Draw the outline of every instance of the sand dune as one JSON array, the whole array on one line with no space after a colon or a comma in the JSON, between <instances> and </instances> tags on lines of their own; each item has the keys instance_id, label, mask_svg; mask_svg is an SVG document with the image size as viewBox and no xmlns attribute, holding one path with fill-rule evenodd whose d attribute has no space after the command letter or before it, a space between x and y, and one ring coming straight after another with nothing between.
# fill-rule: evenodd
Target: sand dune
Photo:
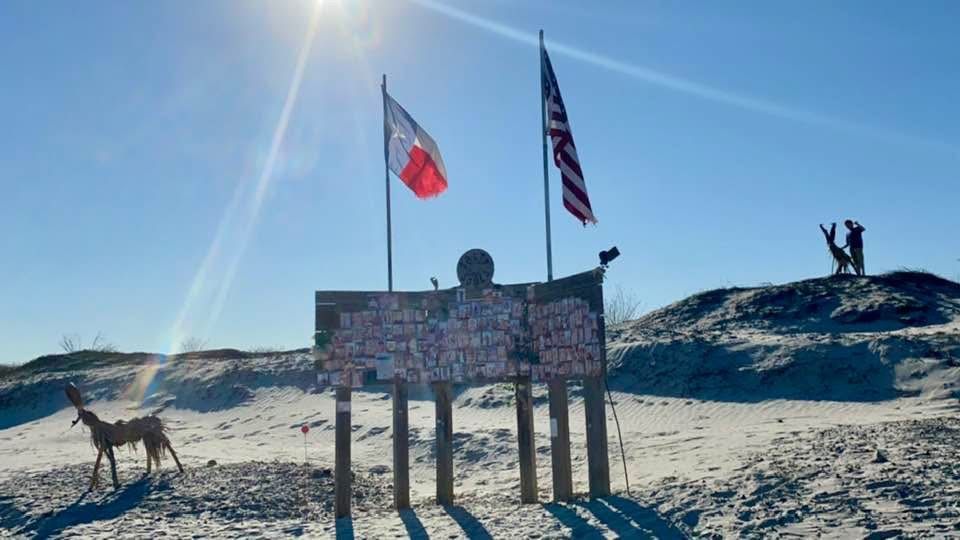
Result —
<instances>
[{"instance_id":1,"label":"sand dune","mask_svg":"<svg viewBox=\"0 0 960 540\"><path fill-rule=\"evenodd\" d=\"M141 537L151 531L224 537L269 536L540 538L593 537L778 536L960 536L960 494L956 461L960 430L956 389L960 343L957 285L911 275L871 280L815 280L781 287L705 293L613 330L609 341L613 394L623 433L631 490L628 496L612 416L609 420L611 472L615 497L551 505L549 422L544 387L535 388L535 425L541 505L520 505L513 390L508 384L458 389L454 407L456 508L434 506L434 412L427 390L410 396L412 512L390 511L391 459L390 401L385 389L371 388L353 394L353 459L357 488L353 520L334 520L330 511L334 400L330 389L315 389L311 356L304 350L264 356L222 351L159 360L154 355L80 355L43 358L0 380L0 536ZM61 391L68 380L79 385L100 417L109 420L156 412L171 426L170 436L188 471L181 476L168 461L161 472L145 478L144 455L119 450L121 489L114 491L104 475L100 489L84 494L95 455L83 426L69 427L75 414ZM582 493L587 488L583 407L577 388L571 387L571 433L575 488ZM299 429L305 423L312 428L305 441Z\"/></svg>"}]
</instances>

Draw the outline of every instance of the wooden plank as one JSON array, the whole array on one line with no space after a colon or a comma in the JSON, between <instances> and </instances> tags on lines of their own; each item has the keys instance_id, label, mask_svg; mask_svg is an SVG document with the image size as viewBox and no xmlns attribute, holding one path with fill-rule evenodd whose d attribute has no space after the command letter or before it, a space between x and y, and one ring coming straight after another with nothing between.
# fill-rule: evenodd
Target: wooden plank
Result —
<instances>
[{"instance_id":1,"label":"wooden plank","mask_svg":"<svg viewBox=\"0 0 960 540\"><path fill-rule=\"evenodd\" d=\"M534 436L534 427L532 389L531 381L529 376L518 378L515 382L515 390L517 409L517 426L519 453L521 496L521 502L527 504L538 502L538 496L536 466L536 450Z\"/></svg>"},{"instance_id":2,"label":"wooden plank","mask_svg":"<svg viewBox=\"0 0 960 540\"><path fill-rule=\"evenodd\" d=\"M408 388L406 383L399 379L395 379L393 385L393 464L394 486L394 505L397 510L410 508L409 479L409 440L408 417Z\"/></svg>"},{"instance_id":3,"label":"wooden plank","mask_svg":"<svg viewBox=\"0 0 960 540\"><path fill-rule=\"evenodd\" d=\"M336 420L335 443L335 518L349 517L352 496L351 475L351 388L347 386L339 386L336 391Z\"/></svg>"},{"instance_id":4,"label":"wooden plank","mask_svg":"<svg viewBox=\"0 0 960 540\"><path fill-rule=\"evenodd\" d=\"M591 497L602 497L610 495L610 484L608 450L604 394L602 377L589 377L584 380L584 405L585 409L588 464L589 490Z\"/></svg>"},{"instance_id":5,"label":"wooden plank","mask_svg":"<svg viewBox=\"0 0 960 540\"><path fill-rule=\"evenodd\" d=\"M569 414L567 384L563 378L555 378L548 382L551 440L551 452L553 491L553 501L565 501L571 499L573 494L569 425Z\"/></svg>"},{"instance_id":6,"label":"wooden plank","mask_svg":"<svg viewBox=\"0 0 960 540\"><path fill-rule=\"evenodd\" d=\"M453 492L453 442L452 419L452 387L450 382L437 382L432 384L435 395L436 418L437 494L437 502L441 505L452 505L454 497Z\"/></svg>"}]
</instances>

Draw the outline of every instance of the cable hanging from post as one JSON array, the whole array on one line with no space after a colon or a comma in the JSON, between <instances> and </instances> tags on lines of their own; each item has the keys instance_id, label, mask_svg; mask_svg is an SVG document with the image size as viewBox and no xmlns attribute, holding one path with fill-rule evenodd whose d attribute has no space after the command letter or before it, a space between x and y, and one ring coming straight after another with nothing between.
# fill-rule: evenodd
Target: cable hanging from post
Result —
<instances>
[{"instance_id":1,"label":"cable hanging from post","mask_svg":"<svg viewBox=\"0 0 960 540\"><path fill-rule=\"evenodd\" d=\"M621 430L612 395L609 388L606 370L604 370L604 384L610 403L617 429L622 461L623 465L627 495L632 496L630 492L629 479Z\"/></svg>"},{"instance_id":2,"label":"cable hanging from post","mask_svg":"<svg viewBox=\"0 0 960 540\"><path fill-rule=\"evenodd\" d=\"M621 429L615 407L614 401L609 387L607 373L608 373L607 366L604 365L603 373L604 385L613 414L618 434L618 439L620 447L625 479L626 491L629 497L630 495L629 478L626 461ZM600 251L598 255L604 278L605 273L610 263L620 255L619 249L615 246L609 249Z\"/></svg>"}]
</instances>

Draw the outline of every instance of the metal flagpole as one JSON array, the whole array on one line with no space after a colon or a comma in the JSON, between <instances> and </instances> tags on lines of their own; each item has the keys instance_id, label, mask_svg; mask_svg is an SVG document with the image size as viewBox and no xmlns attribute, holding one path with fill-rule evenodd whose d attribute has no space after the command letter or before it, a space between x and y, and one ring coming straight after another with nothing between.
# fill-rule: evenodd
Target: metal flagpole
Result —
<instances>
[{"instance_id":1,"label":"metal flagpole","mask_svg":"<svg viewBox=\"0 0 960 540\"><path fill-rule=\"evenodd\" d=\"M382 86L384 121L384 128L385 132L384 141L385 177L386 195L386 213L387 235L387 259L388 281L388 291L393 292L392 265L392 248L391 215L390 180L389 165L389 144L392 134L386 132L387 120L387 104L386 75L383 73Z\"/></svg>"},{"instance_id":2,"label":"metal flagpole","mask_svg":"<svg viewBox=\"0 0 960 540\"><path fill-rule=\"evenodd\" d=\"M543 50L544 52L544 42L543 31L540 29L539 36L540 41L541 103L542 120L541 127L541 132L543 147L544 198L546 238L547 270L548 274L548 282L553 280L551 233L550 212L548 161L548 145L547 138L549 134L547 128L545 95L544 90L546 81L545 80Z\"/></svg>"}]
</instances>

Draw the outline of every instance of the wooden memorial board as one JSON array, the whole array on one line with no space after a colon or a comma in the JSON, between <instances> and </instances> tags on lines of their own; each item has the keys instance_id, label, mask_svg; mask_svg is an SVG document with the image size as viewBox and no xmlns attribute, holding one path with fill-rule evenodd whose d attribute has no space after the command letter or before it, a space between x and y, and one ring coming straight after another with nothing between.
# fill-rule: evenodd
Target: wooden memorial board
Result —
<instances>
[{"instance_id":1,"label":"wooden memorial board","mask_svg":"<svg viewBox=\"0 0 960 540\"><path fill-rule=\"evenodd\" d=\"M350 466L350 390L356 386L393 384L394 502L397 509L409 507L409 465L407 384L431 384L436 397L437 445L437 503L453 504L452 383L477 384L505 381L516 383L521 501L531 503L538 501L531 382L549 382L554 500L567 500L573 493L570 457L566 381L583 378L590 488L591 496L602 496L610 494L604 405L601 382L605 374L605 346L602 286L604 270L600 268L545 283L493 284L494 263L488 253L475 249L464 253L456 267L461 286L449 289L417 292L316 291L315 348L318 384L337 387L336 478L336 516L349 516L351 495Z\"/></svg>"},{"instance_id":2,"label":"wooden memorial board","mask_svg":"<svg viewBox=\"0 0 960 540\"><path fill-rule=\"evenodd\" d=\"M446 382L476 384L514 380L519 376L529 376L534 383L558 379L578 379L602 375L605 358L602 335L602 268L545 283L498 285L472 271L457 271L470 284L450 289L416 292L316 291L315 355L320 385L360 387L398 380L415 384Z\"/></svg>"}]
</instances>

